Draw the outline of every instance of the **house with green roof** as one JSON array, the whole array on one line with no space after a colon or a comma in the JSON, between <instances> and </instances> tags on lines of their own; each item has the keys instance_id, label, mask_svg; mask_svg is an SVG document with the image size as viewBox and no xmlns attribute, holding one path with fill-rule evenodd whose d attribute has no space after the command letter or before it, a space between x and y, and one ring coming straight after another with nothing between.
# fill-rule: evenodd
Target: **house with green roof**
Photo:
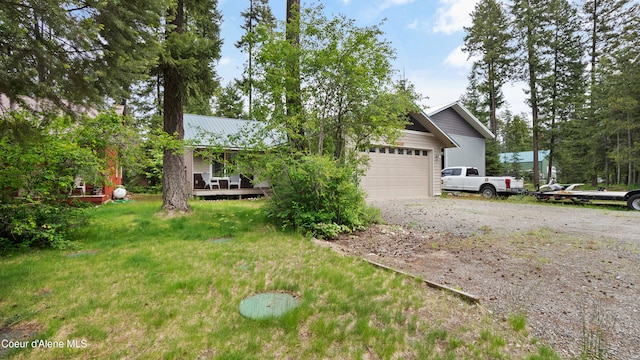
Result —
<instances>
[{"instance_id":1,"label":"house with green roof","mask_svg":"<svg viewBox=\"0 0 640 360\"><path fill-rule=\"evenodd\" d=\"M506 173L519 175L532 178L533 174L533 167L534 161L533 157L534 153L533 151L523 151L521 152L499 153L500 162L505 165ZM538 150L538 164L540 172L541 181L547 182L547 179L549 167L549 158L550 150ZM556 172L555 167L552 167L552 177L555 177Z\"/></svg>"}]
</instances>

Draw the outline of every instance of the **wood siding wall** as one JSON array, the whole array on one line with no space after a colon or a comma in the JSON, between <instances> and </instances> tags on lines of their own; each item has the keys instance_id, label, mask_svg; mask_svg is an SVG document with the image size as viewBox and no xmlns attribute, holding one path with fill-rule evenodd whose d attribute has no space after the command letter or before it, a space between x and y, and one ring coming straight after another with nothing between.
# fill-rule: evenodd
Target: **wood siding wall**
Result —
<instances>
[{"instance_id":1,"label":"wood siding wall","mask_svg":"<svg viewBox=\"0 0 640 360\"><path fill-rule=\"evenodd\" d=\"M450 135L459 135L469 137L480 138L484 139L484 137L477 131L463 118L454 110L449 108L431 116L430 117L442 130Z\"/></svg>"}]
</instances>

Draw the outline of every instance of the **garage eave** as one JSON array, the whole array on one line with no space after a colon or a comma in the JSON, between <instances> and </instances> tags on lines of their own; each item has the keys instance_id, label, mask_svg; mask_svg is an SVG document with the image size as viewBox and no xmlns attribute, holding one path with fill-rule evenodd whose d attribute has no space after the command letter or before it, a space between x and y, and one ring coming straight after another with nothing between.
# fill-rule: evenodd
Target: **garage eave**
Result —
<instances>
[{"instance_id":1,"label":"garage eave","mask_svg":"<svg viewBox=\"0 0 640 360\"><path fill-rule=\"evenodd\" d=\"M416 112L409 114L417 121L426 129L442 142L444 148L459 148L460 146L447 134L434 123L424 111L421 110L420 112Z\"/></svg>"}]
</instances>

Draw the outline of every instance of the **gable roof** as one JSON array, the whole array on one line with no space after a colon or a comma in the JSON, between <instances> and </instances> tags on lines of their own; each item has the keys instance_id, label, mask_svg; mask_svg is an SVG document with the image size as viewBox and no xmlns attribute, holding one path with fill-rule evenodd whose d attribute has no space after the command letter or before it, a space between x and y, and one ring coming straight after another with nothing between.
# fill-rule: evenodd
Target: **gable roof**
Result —
<instances>
[{"instance_id":1,"label":"gable roof","mask_svg":"<svg viewBox=\"0 0 640 360\"><path fill-rule=\"evenodd\" d=\"M419 112L414 112L409 114L413 119L417 121L427 130L443 143L443 147L448 148L459 148L460 146L445 132L431 119L429 115L422 110Z\"/></svg>"},{"instance_id":2,"label":"gable roof","mask_svg":"<svg viewBox=\"0 0 640 360\"><path fill-rule=\"evenodd\" d=\"M444 111L448 109L452 109L474 129L486 139L495 139L495 135L481 122L462 104L458 101L454 101L454 102L443 105L438 106L434 108L428 110L427 114L430 116L433 116Z\"/></svg>"},{"instance_id":3,"label":"gable roof","mask_svg":"<svg viewBox=\"0 0 640 360\"><path fill-rule=\"evenodd\" d=\"M184 139L197 146L220 146L230 149L240 149L257 146L256 140L259 138L260 133L266 131L266 124L255 120L237 119L191 114L183 114L184 128ZM283 137L278 135L275 131L270 131L264 136L263 145L268 146L274 146L283 142Z\"/></svg>"},{"instance_id":4,"label":"gable roof","mask_svg":"<svg viewBox=\"0 0 640 360\"><path fill-rule=\"evenodd\" d=\"M255 141L260 133L266 131L266 124L255 120L237 119L191 114L183 114L184 128L184 140L189 142L193 145L202 147L209 146L220 146L229 149L241 149L253 147L256 145ZM409 114L421 125L443 143L443 147L448 148L454 147L456 148L460 146L430 118L423 110L419 112ZM264 136L263 145L268 146L274 146L285 142L284 136L280 135L275 131L271 130Z\"/></svg>"}]
</instances>

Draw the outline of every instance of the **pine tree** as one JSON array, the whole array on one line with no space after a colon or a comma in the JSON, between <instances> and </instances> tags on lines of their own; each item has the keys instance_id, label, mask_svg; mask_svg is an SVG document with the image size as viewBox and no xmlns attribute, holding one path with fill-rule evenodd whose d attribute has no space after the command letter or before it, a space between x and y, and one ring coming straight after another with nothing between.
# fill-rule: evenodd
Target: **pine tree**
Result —
<instances>
[{"instance_id":1,"label":"pine tree","mask_svg":"<svg viewBox=\"0 0 640 360\"><path fill-rule=\"evenodd\" d=\"M600 175L604 175L605 181L609 182L610 169L609 158L612 132L605 125L603 116L606 112L609 100L606 93L606 87L603 83L606 70L600 67L606 63L613 63L612 56L622 44L616 40L624 30L625 24L629 23L637 16L637 11L632 11L632 7L637 5L631 0L589 0L584 3L583 11L588 27L587 37L589 48L589 77L587 109L584 118L584 124L578 128L583 130L577 135L582 149L587 158L591 160L586 166L587 174L593 185L597 185Z\"/></svg>"},{"instance_id":2,"label":"pine tree","mask_svg":"<svg viewBox=\"0 0 640 360\"><path fill-rule=\"evenodd\" d=\"M71 110L71 104L95 108L110 100L117 102L126 97L131 84L145 76L149 67L157 61L157 42L155 30L159 25L163 8L161 2L150 0L131 1L117 0L90 2L78 0L61 1L43 0L23 0L19 1L2 1L0 8L0 92L14 101L20 101L22 96L48 100L54 107Z\"/></svg>"},{"instance_id":3,"label":"pine tree","mask_svg":"<svg viewBox=\"0 0 640 360\"><path fill-rule=\"evenodd\" d=\"M532 111L531 115L533 131L533 180L535 188L539 189L540 174L538 154L541 128L540 117L541 95L541 78L550 70L550 62L541 55L547 49L550 36L548 23L549 19L546 15L549 10L549 0L514 0L512 10L515 18L514 25L517 40L523 50L520 56L520 64L523 70L520 77L528 82L528 91L529 96L528 101Z\"/></svg>"},{"instance_id":4,"label":"pine tree","mask_svg":"<svg viewBox=\"0 0 640 360\"><path fill-rule=\"evenodd\" d=\"M272 12L267 0L250 0L249 8L245 11L241 12L241 16L245 19L244 24L241 26L245 33L239 41L234 45L238 48L247 53L247 61L243 77L240 82L246 95L248 96L248 116L252 119L254 71L255 54L259 49L261 41L260 31L271 30L275 27L275 17Z\"/></svg>"},{"instance_id":5,"label":"pine tree","mask_svg":"<svg viewBox=\"0 0 640 360\"><path fill-rule=\"evenodd\" d=\"M215 73L210 64L219 58L221 42L219 36L220 16L216 8L217 0L203 0L197 1L177 0L169 6L167 11L165 35L162 54L159 67L162 72L163 85L163 110L164 122L163 131L177 140L177 145L165 147L163 161L163 209L170 211L188 211L187 194L187 181L184 169L184 159L182 153L181 142L184 138L183 116L185 103L189 99L201 98L208 99L212 97L214 88L211 83L215 81Z\"/></svg>"},{"instance_id":6,"label":"pine tree","mask_svg":"<svg viewBox=\"0 0 640 360\"><path fill-rule=\"evenodd\" d=\"M640 135L640 122L636 119L640 118L640 5L636 4L629 7L626 12L628 21L621 24L621 31L618 37L612 40L612 51L600 64L600 72L602 79L600 87L604 90L606 105L602 115L603 122L611 138L611 146L608 156L615 167L614 182L630 186L638 180L637 173L640 166L640 146L638 142Z\"/></svg>"},{"instance_id":7,"label":"pine tree","mask_svg":"<svg viewBox=\"0 0 640 360\"><path fill-rule=\"evenodd\" d=\"M464 29L467 33L464 39L465 43L463 51L468 52L470 57L478 56L480 59L474 62L472 71L477 82L477 89L484 96L486 105L489 109L489 127L495 135L498 131L497 109L505 102L502 92L502 86L509 80L512 61L510 57L513 51L510 41L509 22L506 13L501 4L495 0L481 0L476 6L472 14L472 26Z\"/></svg>"},{"instance_id":8,"label":"pine tree","mask_svg":"<svg viewBox=\"0 0 640 360\"><path fill-rule=\"evenodd\" d=\"M241 118L246 118L247 116L244 110L244 102L238 84L231 82L217 92L216 97L216 109L214 113L217 116L236 119Z\"/></svg>"},{"instance_id":9,"label":"pine tree","mask_svg":"<svg viewBox=\"0 0 640 360\"><path fill-rule=\"evenodd\" d=\"M554 165L555 149L559 135L558 124L576 119L584 101L585 83L584 73L585 69L585 64L582 59L585 52L584 42L581 37L581 28L577 10L566 0L552 0L547 13L550 38L546 45L548 49L543 49L543 55L550 65L549 72L540 76L540 122L546 129L546 135L549 165L547 179L552 177L551 170Z\"/></svg>"},{"instance_id":10,"label":"pine tree","mask_svg":"<svg viewBox=\"0 0 640 360\"><path fill-rule=\"evenodd\" d=\"M530 148L532 133L531 129L523 117L519 115L514 116L509 112L504 113L504 121L502 134L503 144L502 144L504 152L519 152L526 151Z\"/></svg>"},{"instance_id":11,"label":"pine tree","mask_svg":"<svg viewBox=\"0 0 640 360\"><path fill-rule=\"evenodd\" d=\"M290 119L290 124L297 124L298 128L294 136L290 137L290 141L297 149L303 149L304 145L302 141L304 137L304 131L302 128L303 114L301 87L300 60L301 11L300 0L287 0L286 31L286 38L292 52L291 56L287 57L287 70L288 75L285 80L286 114Z\"/></svg>"}]
</instances>

